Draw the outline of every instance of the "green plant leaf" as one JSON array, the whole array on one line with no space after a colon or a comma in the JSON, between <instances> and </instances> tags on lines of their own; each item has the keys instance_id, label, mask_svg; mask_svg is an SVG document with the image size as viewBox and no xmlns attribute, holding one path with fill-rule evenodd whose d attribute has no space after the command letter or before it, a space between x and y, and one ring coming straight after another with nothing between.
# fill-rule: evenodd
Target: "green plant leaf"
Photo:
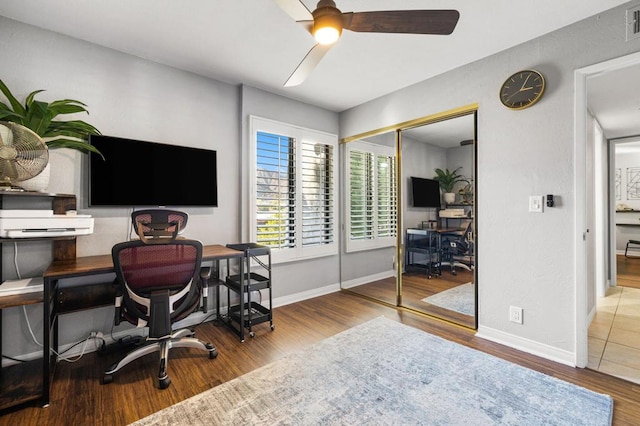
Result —
<instances>
[{"instance_id":1,"label":"green plant leaf","mask_svg":"<svg viewBox=\"0 0 640 426\"><path fill-rule=\"evenodd\" d=\"M54 140L45 142L50 149L63 148L68 148L77 150L86 153L93 152L101 156L104 161L104 157L100 151L92 145L86 142L82 141L67 139L58 139Z\"/></svg>"},{"instance_id":2,"label":"green plant leaf","mask_svg":"<svg viewBox=\"0 0 640 426\"><path fill-rule=\"evenodd\" d=\"M36 90L27 95L24 106L21 105L2 80L0 80L0 91L9 99L9 105L0 102L0 120L8 120L23 125L42 137L49 148L69 148L78 150L84 153L94 152L102 156L98 149L87 143L89 134L100 134L99 130L92 125L82 120L56 121L52 120L58 115L80 113L88 113L85 104L80 101L72 99L55 100L50 103L36 100L36 95L44 90Z\"/></svg>"},{"instance_id":3,"label":"green plant leaf","mask_svg":"<svg viewBox=\"0 0 640 426\"><path fill-rule=\"evenodd\" d=\"M21 104L15 97L8 88L0 78L0 90L5 96L10 103L12 107L15 112L21 115L26 115L25 108Z\"/></svg>"},{"instance_id":4,"label":"green plant leaf","mask_svg":"<svg viewBox=\"0 0 640 426\"><path fill-rule=\"evenodd\" d=\"M54 117L60 114L69 114L83 112L88 112L84 106L84 104L78 101L67 99L63 100L55 101L49 104L49 108L54 112Z\"/></svg>"},{"instance_id":5,"label":"green plant leaf","mask_svg":"<svg viewBox=\"0 0 640 426\"><path fill-rule=\"evenodd\" d=\"M90 134L100 134L99 130L90 124L80 120L72 120L70 121L52 121L47 132L42 136L49 137L62 135L78 137L86 140Z\"/></svg>"},{"instance_id":6,"label":"green plant leaf","mask_svg":"<svg viewBox=\"0 0 640 426\"><path fill-rule=\"evenodd\" d=\"M34 101L35 95L41 92L44 92L44 90L40 89L42 90L37 90L30 93L27 97L25 101L25 109L28 109Z\"/></svg>"},{"instance_id":7,"label":"green plant leaf","mask_svg":"<svg viewBox=\"0 0 640 426\"><path fill-rule=\"evenodd\" d=\"M48 104L40 101L34 101L30 106L24 120L24 125L39 135L43 136L50 124L52 117L51 111L48 108Z\"/></svg>"}]
</instances>

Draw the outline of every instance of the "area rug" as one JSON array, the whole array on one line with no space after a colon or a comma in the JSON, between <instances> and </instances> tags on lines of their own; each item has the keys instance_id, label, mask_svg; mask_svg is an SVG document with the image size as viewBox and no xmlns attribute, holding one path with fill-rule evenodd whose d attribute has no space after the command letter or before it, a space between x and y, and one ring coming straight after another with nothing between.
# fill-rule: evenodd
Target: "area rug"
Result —
<instances>
[{"instance_id":1,"label":"area rug","mask_svg":"<svg viewBox=\"0 0 640 426\"><path fill-rule=\"evenodd\" d=\"M380 317L326 339L301 352L297 352L140 420L134 425L440 425L611 425L613 402L611 398L460 345L386 318Z\"/></svg>"},{"instance_id":2,"label":"area rug","mask_svg":"<svg viewBox=\"0 0 640 426\"><path fill-rule=\"evenodd\" d=\"M474 285L470 282L441 292L421 300L432 305L433 305L464 314L464 315L475 316L475 292Z\"/></svg>"}]
</instances>

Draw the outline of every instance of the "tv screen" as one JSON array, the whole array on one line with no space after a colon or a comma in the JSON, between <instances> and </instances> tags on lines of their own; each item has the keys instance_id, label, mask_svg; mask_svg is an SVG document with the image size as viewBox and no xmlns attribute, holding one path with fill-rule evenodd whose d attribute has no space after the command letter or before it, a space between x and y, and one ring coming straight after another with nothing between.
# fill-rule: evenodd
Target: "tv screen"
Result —
<instances>
[{"instance_id":1,"label":"tv screen","mask_svg":"<svg viewBox=\"0 0 640 426\"><path fill-rule=\"evenodd\" d=\"M437 180L415 177L411 177L413 202L413 207L426 207L437 208L441 207L439 182Z\"/></svg>"},{"instance_id":2,"label":"tv screen","mask_svg":"<svg viewBox=\"0 0 640 426\"><path fill-rule=\"evenodd\" d=\"M92 135L89 142L104 155L105 160L95 153L90 153L89 168L89 207L114 206L217 206L217 168L216 151L196 148L149 142L102 135Z\"/></svg>"}]
</instances>

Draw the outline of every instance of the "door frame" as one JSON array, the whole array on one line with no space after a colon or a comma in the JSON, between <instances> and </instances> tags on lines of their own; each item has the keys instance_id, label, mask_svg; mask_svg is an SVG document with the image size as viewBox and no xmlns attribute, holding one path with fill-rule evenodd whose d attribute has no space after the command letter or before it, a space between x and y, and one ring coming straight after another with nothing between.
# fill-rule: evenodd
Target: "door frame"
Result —
<instances>
[{"instance_id":1,"label":"door frame","mask_svg":"<svg viewBox=\"0 0 640 426\"><path fill-rule=\"evenodd\" d=\"M587 251L594 251L596 247L588 247L585 240L585 236L588 231L586 217L586 186L587 172L586 167L587 107L587 78L640 63L640 52L638 52L575 70L574 75L575 92L574 117L574 154L575 228L574 232L575 252L574 264L575 280L575 299L574 304L575 318L574 351L575 357L574 362L577 367L585 368L588 361L588 337L589 315L587 311L588 292L586 267Z\"/></svg>"}]
</instances>

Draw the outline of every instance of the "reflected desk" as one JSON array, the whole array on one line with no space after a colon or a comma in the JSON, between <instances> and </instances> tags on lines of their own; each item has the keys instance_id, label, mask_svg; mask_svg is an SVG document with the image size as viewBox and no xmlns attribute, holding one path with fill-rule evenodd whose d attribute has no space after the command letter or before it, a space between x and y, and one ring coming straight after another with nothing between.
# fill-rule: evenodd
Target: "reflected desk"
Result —
<instances>
[{"instance_id":1,"label":"reflected desk","mask_svg":"<svg viewBox=\"0 0 640 426\"><path fill-rule=\"evenodd\" d=\"M48 406L50 399L50 385L53 377L55 364L57 360L58 344L58 315L60 314L114 304L115 289L112 284L113 279L105 282L60 288L59 280L81 277L85 277L113 273L114 269L111 255L99 255L52 262L44 273L43 316L43 337L42 384L42 406ZM203 261L214 261L214 271L211 283L219 284L219 260L242 259L244 253L221 245L208 245L203 247Z\"/></svg>"}]
</instances>

